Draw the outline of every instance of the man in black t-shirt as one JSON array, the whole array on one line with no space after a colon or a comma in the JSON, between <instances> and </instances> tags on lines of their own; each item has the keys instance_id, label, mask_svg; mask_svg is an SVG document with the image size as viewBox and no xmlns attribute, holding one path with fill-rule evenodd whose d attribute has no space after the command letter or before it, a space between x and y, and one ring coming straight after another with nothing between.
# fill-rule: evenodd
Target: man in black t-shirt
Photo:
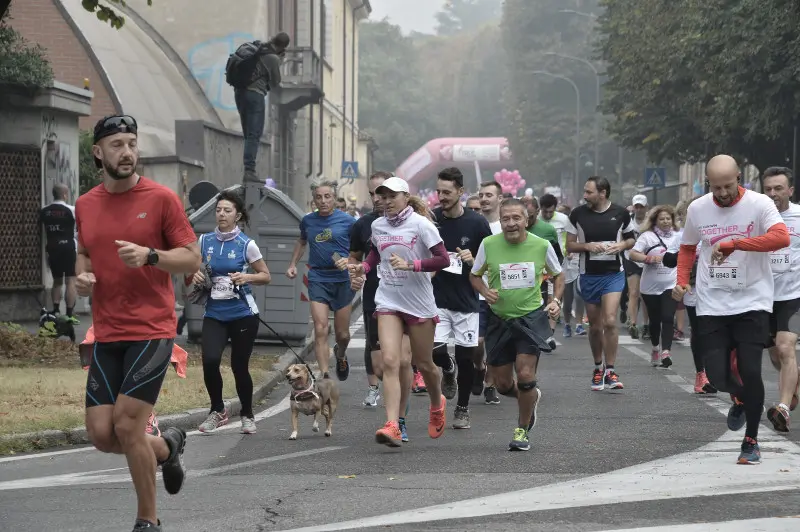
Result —
<instances>
[{"instance_id":1,"label":"man in black t-shirt","mask_svg":"<svg viewBox=\"0 0 800 532\"><path fill-rule=\"evenodd\" d=\"M377 267L369 272L363 285L362 299L363 325L365 329L366 342L364 356L369 388L363 403L365 406L376 407L380 398L379 387L379 380L383 369L379 367L376 376L375 363L380 361L380 349L378 337L377 320L374 316L375 308L375 296L378 286ZM359 218L351 228L350 237L350 260L360 262L365 260L371 248L372 222L383 215L383 207L380 202L380 197L374 192L391 174L387 172L377 172L371 176L368 185L369 192L374 206L373 211Z\"/></svg>"},{"instance_id":2,"label":"man in black t-shirt","mask_svg":"<svg viewBox=\"0 0 800 532\"><path fill-rule=\"evenodd\" d=\"M434 212L439 231L450 257L450 266L439 272L433 278L432 283L440 321L436 326L433 359L443 370L442 391L449 400L458 394L457 404L454 415L453 427L457 429L469 429L470 425L468 405L475 372L473 361L478 346L479 330L479 299L469 280L473 260L483 239L492 234L489 224L483 216L462 206L460 200L463 194L463 174L456 168L446 168L438 174L437 189L440 205ZM455 345L455 357L449 356L447 344L452 335Z\"/></svg>"},{"instance_id":3,"label":"man in black t-shirt","mask_svg":"<svg viewBox=\"0 0 800 532\"><path fill-rule=\"evenodd\" d=\"M69 194L68 188L62 184L56 184L53 188L53 202L41 209L39 213L39 224L43 228L46 239L45 249L47 257L47 263L53 278L53 284L51 293L53 304L52 314L56 315L60 314L60 304L62 296L62 287L66 284L65 294L67 318L75 324L79 323L77 319L73 314L77 298L75 265L77 257L76 246L76 228L74 206L66 204Z\"/></svg>"},{"instance_id":4,"label":"man in black t-shirt","mask_svg":"<svg viewBox=\"0 0 800 532\"><path fill-rule=\"evenodd\" d=\"M599 391L605 388L621 390L624 386L614 368L618 345L617 316L625 280L620 254L635 245L634 230L630 214L625 208L610 202L611 189L607 179L600 177L589 177L584 188L584 198L587 203L576 208L569 215L575 233L567 233L567 253L580 253L580 274L576 287L585 304L590 326L589 339L595 366L591 383L591 390Z\"/></svg>"}]
</instances>

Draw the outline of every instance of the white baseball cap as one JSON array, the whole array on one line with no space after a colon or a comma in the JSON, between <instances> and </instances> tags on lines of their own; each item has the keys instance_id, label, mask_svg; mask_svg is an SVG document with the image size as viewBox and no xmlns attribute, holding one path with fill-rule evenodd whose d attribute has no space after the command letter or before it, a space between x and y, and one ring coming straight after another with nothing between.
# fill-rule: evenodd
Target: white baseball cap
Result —
<instances>
[{"instance_id":1,"label":"white baseball cap","mask_svg":"<svg viewBox=\"0 0 800 532\"><path fill-rule=\"evenodd\" d=\"M400 192L409 193L409 187L407 182L401 178L395 176L387 179L379 186L377 187L376 192L383 188L386 188L394 192Z\"/></svg>"},{"instance_id":2,"label":"white baseball cap","mask_svg":"<svg viewBox=\"0 0 800 532\"><path fill-rule=\"evenodd\" d=\"M634 206L638 205L645 206L645 208L648 204L648 201L646 196L642 194L638 194L633 197L632 201L632 205Z\"/></svg>"}]
</instances>

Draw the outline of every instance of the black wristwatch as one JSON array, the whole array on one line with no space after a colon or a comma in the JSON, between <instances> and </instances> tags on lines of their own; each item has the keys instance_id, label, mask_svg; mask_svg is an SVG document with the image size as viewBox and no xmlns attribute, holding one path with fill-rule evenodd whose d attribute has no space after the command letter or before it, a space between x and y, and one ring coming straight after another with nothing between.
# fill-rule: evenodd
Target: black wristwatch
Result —
<instances>
[{"instance_id":1,"label":"black wristwatch","mask_svg":"<svg viewBox=\"0 0 800 532\"><path fill-rule=\"evenodd\" d=\"M146 263L146 265L153 266L157 264L159 260L159 256L155 249L151 248L150 248Z\"/></svg>"}]
</instances>

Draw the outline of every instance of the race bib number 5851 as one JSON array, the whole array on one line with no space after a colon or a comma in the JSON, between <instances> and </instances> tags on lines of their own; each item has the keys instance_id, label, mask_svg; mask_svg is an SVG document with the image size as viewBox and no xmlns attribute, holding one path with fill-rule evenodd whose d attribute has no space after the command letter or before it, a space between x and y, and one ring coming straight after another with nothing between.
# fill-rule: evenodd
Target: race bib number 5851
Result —
<instances>
[{"instance_id":1,"label":"race bib number 5851","mask_svg":"<svg viewBox=\"0 0 800 532\"><path fill-rule=\"evenodd\" d=\"M536 268L534 262L527 262L525 263L513 263L501 264L499 267L500 280L501 288L505 290L532 288L536 286Z\"/></svg>"}]
</instances>

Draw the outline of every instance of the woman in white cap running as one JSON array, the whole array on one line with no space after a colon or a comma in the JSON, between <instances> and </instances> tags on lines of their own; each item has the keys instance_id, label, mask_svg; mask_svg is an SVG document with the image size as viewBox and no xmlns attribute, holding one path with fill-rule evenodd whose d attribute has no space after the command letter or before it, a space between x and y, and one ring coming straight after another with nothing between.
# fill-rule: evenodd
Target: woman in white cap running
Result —
<instances>
[{"instance_id":1,"label":"woman in white cap running","mask_svg":"<svg viewBox=\"0 0 800 532\"><path fill-rule=\"evenodd\" d=\"M378 332L384 364L383 383L387 423L376 432L376 442L394 447L401 446L401 432L398 423L401 393L408 393L412 384L410 366L413 362L422 373L431 402L428 432L430 437L437 438L443 434L445 423L445 399L441 392L440 374L432 358L434 331L438 319L430 274L448 267L451 261L427 206L420 198L410 195L407 181L397 177L390 177L376 191L385 205L385 216L375 220L372 225L373 248L363 263L349 266L352 277L359 277L377 267L380 281L375 298L376 313L378 318ZM412 355L410 360L405 357L401 348L404 331L409 335Z\"/></svg>"}]
</instances>

